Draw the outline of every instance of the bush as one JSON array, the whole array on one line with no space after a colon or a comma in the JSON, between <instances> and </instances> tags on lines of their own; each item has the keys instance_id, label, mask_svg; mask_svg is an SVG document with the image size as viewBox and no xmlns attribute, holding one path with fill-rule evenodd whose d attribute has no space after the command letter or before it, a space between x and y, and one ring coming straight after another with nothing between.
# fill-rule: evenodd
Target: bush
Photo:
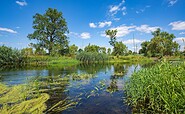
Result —
<instances>
[{"instance_id":1,"label":"bush","mask_svg":"<svg viewBox=\"0 0 185 114\"><path fill-rule=\"evenodd\" d=\"M99 62L103 62L108 60L108 56L106 54L94 52L81 52L83 53L79 53L76 58L77 60L88 63Z\"/></svg>"},{"instance_id":2,"label":"bush","mask_svg":"<svg viewBox=\"0 0 185 114\"><path fill-rule=\"evenodd\" d=\"M19 64L23 62L24 61L24 57L19 50L15 49L13 49L9 47L2 45L4 46L0 46L0 65L16 64Z\"/></svg>"},{"instance_id":3,"label":"bush","mask_svg":"<svg viewBox=\"0 0 185 114\"><path fill-rule=\"evenodd\" d=\"M138 111L142 113L146 112L153 113L185 113L185 99L184 101L185 95L185 62L183 63L168 63L164 62L160 64L158 64L150 68L143 69L133 74L129 81L126 85L125 88L127 97L126 101Z\"/></svg>"}]
</instances>

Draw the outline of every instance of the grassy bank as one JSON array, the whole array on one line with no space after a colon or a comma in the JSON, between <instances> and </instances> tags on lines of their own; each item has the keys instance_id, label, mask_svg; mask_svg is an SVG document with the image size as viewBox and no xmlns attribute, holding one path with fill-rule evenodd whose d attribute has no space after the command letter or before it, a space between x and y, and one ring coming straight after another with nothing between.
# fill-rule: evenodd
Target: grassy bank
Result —
<instances>
[{"instance_id":1,"label":"grassy bank","mask_svg":"<svg viewBox=\"0 0 185 114\"><path fill-rule=\"evenodd\" d=\"M24 64L35 65L44 65L59 66L70 66L75 65L79 63L79 61L74 58L70 57L60 56L60 57L44 56L28 56L26 59L26 63Z\"/></svg>"},{"instance_id":2,"label":"grassy bank","mask_svg":"<svg viewBox=\"0 0 185 114\"><path fill-rule=\"evenodd\" d=\"M179 63L169 63L163 62L161 63L156 65L150 68L143 69L133 74L129 82L126 84L125 88L127 97L126 101L133 107L133 111L144 113L148 112L149 113L185 113L185 99L184 101L185 95L185 62Z\"/></svg>"},{"instance_id":3,"label":"grassy bank","mask_svg":"<svg viewBox=\"0 0 185 114\"><path fill-rule=\"evenodd\" d=\"M112 63L118 62L127 63L148 63L153 61L153 59L139 55L130 55L128 56L110 56L109 58L109 62Z\"/></svg>"}]
</instances>

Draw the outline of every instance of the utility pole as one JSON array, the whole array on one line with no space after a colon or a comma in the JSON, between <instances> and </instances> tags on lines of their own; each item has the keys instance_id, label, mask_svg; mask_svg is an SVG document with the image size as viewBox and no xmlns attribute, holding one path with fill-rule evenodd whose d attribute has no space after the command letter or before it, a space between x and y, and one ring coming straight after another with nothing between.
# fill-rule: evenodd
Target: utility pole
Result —
<instances>
[{"instance_id":1,"label":"utility pole","mask_svg":"<svg viewBox=\"0 0 185 114\"><path fill-rule=\"evenodd\" d=\"M135 44L134 33L133 35L133 40L134 52L135 54Z\"/></svg>"}]
</instances>

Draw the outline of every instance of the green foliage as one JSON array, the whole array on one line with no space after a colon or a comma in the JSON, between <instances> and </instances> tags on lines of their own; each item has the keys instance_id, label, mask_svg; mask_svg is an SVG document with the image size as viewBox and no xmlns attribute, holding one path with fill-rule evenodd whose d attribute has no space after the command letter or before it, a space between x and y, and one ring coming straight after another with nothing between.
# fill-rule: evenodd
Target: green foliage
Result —
<instances>
[{"instance_id":1,"label":"green foliage","mask_svg":"<svg viewBox=\"0 0 185 114\"><path fill-rule=\"evenodd\" d=\"M33 55L33 48L23 48L21 51L21 52L24 56L28 56Z\"/></svg>"},{"instance_id":2,"label":"green foliage","mask_svg":"<svg viewBox=\"0 0 185 114\"><path fill-rule=\"evenodd\" d=\"M139 52L144 54L145 55L154 57L159 56L164 56L168 55L173 56L171 55L179 54L178 52L179 48L179 44L178 43L173 41L174 37L175 38L174 34L170 34L166 32L162 32L160 31L162 30L158 29L152 33L153 37L151 40L152 41L147 41L142 43L141 45L142 49L140 50L139 51Z\"/></svg>"},{"instance_id":3,"label":"green foliage","mask_svg":"<svg viewBox=\"0 0 185 114\"><path fill-rule=\"evenodd\" d=\"M107 30L105 31L106 35L110 37L110 42L109 40L110 45L114 47L116 42L117 42L116 39L117 30Z\"/></svg>"},{"instance_id":4,"label":"green foliage","mask_svg":"<svg viewBox=\"0 0 185 114\"><path fill-rule=\"evenodd\" d=\"M50 56L52 53L52 51L58 52L60 51L62 55L68 47L68 41L69 43L67 36L66 37L65 33L68 32L67 24L64 18L63 17L62 12L58 12L56 9L48 8L48 9L45 14L38 14L38 13L34 16L33 17L34 19L33 24L33 28L35 31L31 34L28 35L28 38L31 39L36 39L38 42L38 46L42 48L48 49ZM55 48L55 49L52 48L56 47Z\"/></svg>"},{"instance_id":5,"label":"green foliage","mask_svg":"<svg viewBox=\"0 0 185 114\"><path fill-rule=\"evenodd\" d=\"M87 52L94 52L99 53L99 51L100 47L96 45L92 45L90 44L84 48L84 51Z\"/></svg>"},{"instance_id":6,"label":"green foliage","mask_svg":"<svg viewBox=\"0 0 185 114\"><path fill-rule=\"evenodd\" d=\"M143 113L185 113L185 99L184 101L185 95L185 62L181 63L169 63L163 62L161 63L156 65L150 68L146 68L134 73L129 81L126 85L125 88L127 97L126 100L129 104L135 108L136 112Z\"/></svg>"},{"instance_id":7,"label":"green foliage","mask_svg":"<svg viewBox=\"0 0 185 114\"><path fill-rule=\"evenodd\" d=\"M118 62L129 63L141 63L139 64L144 63L149 63L154 61L150 58L139 55L129 55L127 56L109 56L109 62L112 63Z\"/></svg>"},{"instance_id":8,"label":"green foliage","mask_svg":"<svg viewBox=\"0 0 185 114\"><path fill-rule=\"evenodd\" d=\"M21 55L21 52L19 50L10 48L11 47L4 46L0 46L0 65L16 64L20 64L20 63L24 62L24 57L22 53Z\"/></svg>"},{"instance_id":9,"label":"green foliage","mask_svg":"<svg viewBox=\"0 0 185 114\"><path fill-rule=\"evenodd\" d=\"M72 56L76 55L78 50L78 45L77 47L74 43L73 45L69 46L69 55Z\"/></svg>"},{"instance_id":10,"label":"green foliage","mask_svg":"<svg viewBox=\"0 0 185 114\"><path fill-rule=\"evenodd\" d=\"M119 55L125 55L127 51L127 49L126 45L125 45L121 42L117 42L116 39L117 30L107 30L105 31L106 35L108 35L110 37L110 41L109 42L112 47L113 45L113 50L112 55L118 56ZM109 51L110 53L110 50Z\"/></svg>"},{"instance_id":11,"label":"green foliage","mask_svg":"<svg viewBox=\"0 0 185 114\"><path fill-rule=\"evenodd\" d=\"M108 56L106 54L94 52L81 52L83 53L79 53L76 58L77 60L88 63L99 62L103 62L108 60Z\"/></svg>"},{"instance_id":12,"label":"green foliage","mask_svg":"<svg viewBox=\"0 0 185 114\"><path fill-rule=\"evenodd\" d=\"M127 49L126 45L125 45L121 42L116 42L113 49L112 55L118 56L119 55L126 55L127 51Z\"/></svg>"},{"instance_id":13,"label":"green foliage","mask_svg":"<svg viewBox=\"0 0 185 114\"><path fill-rule=\"evenodd\" d=\"M70 57L66 57L62 56L60 57L46 56L28 56L26 60L27 65L28 64L37 65L47 65L56 66L67 65L67 66L76 64L80 61L77 61L77 60Z\"/></svg>"}]
</instances>

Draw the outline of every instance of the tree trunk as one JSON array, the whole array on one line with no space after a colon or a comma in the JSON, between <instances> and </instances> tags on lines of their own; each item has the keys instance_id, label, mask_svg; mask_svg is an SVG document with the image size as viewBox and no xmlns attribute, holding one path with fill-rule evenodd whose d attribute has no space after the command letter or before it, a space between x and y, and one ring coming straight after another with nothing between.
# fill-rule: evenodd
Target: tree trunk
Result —
<instances>
[{"instance_id":1,"label":"tree trunk","mask_svg":"<svg viewBox=\"0 0 185 114\"><path fill-rule=\"evenodd\" d=\"M52 48L53 44L53 39L51 35L50 37L49 48L48 52L49 50L49 55L51 55L52 50L53 46Z\"/></svg>"}]
</instances>

